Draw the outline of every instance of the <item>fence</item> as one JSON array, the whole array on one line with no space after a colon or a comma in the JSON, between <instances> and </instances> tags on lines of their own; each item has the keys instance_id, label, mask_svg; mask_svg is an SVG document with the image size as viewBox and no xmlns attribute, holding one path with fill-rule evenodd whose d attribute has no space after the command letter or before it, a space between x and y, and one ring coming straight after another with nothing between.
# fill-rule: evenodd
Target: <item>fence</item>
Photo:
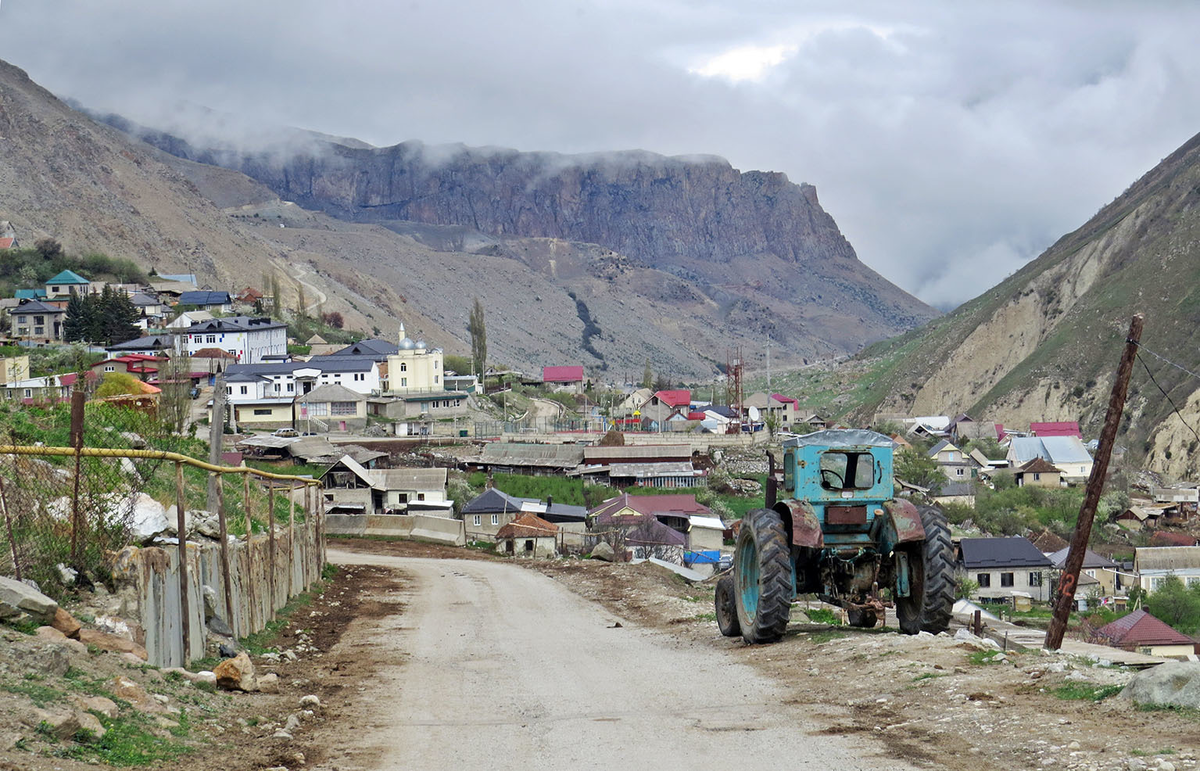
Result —
<instances>
[{"instance_id":1,"label":"fence","mask_svg":"<svg viewBox=\"0 0 1200 771\"><path fill-rule=\"evenodd\" d=\"M121 614L140 617L141 637L153 664L178 665L203 655L205 619L212 614L224 620L234 636L243 637L266 626L278 608L317 579L324 561L323 509L317 480L253 469L209 464L184 453L201 454L204 442L170 431L152 412L78 400L71 410L64 405L0 405L0 446L0 574L36 581L45 593L60 597L72 592L74 583L135 586ZM212 541L188 543L188 536L202 536ZM206 594L212 613L205 613Z\"/></svg>"}]
</instances>

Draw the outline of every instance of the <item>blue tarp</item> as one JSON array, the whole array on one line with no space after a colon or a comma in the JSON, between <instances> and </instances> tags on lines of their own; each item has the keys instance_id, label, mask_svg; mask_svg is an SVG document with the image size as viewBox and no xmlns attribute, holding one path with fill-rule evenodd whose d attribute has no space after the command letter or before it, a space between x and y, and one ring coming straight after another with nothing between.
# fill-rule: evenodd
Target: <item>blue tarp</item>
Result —
<instances>
[{"instance_id":1,"label":"blue tarp","mask_svg":"<svg viewBox=\"0 0 1200 771\"><path fill-rule=\"evenodd\" d=\"M717 550L707 550L705 551L685 551L684 556L684 563L688 565L695 564L719 564L720 552Z\"/></svg>"}]
</instances>

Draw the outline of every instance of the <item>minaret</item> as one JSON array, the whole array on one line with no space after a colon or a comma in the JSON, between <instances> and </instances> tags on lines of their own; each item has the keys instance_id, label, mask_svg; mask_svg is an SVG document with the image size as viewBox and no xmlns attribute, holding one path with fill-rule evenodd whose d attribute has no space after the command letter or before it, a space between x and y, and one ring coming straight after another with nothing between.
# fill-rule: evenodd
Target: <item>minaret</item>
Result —
<instances>
[{"instance_id":1,"label":"minaret","mask_svg":"<svg viewBox=\"0 0 1200 771\"><path fill-rule=\"evenodd\" d=\"M402 342L406 337L404 325L402 321L399 326L399 330L398 343Z\"/></svg>"}]
</instances>

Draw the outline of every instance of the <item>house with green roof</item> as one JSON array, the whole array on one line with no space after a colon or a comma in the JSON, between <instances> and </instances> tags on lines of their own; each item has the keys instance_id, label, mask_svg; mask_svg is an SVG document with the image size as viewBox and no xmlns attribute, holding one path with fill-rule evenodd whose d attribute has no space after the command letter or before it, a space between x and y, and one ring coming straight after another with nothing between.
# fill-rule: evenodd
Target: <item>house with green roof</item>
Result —
<instances>
[{"instance_id":1,"label":"house with green roof","mask_svg":"<svg viewBox=\"0 0 1200 771\"><path fill-rule=\"evenodd\" d=\"M91 282L69 269L61 272L46 282L46 295L49 300L64 298L69 298L71 294L88 295L91 290Z\"/></svg>"}]
</instances>

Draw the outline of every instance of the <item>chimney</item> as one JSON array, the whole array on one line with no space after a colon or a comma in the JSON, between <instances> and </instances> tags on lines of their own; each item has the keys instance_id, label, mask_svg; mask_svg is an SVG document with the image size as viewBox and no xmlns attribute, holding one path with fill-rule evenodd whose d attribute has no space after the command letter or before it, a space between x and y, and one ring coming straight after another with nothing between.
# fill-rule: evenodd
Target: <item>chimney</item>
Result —
<instances>
[{"instance_id":1,"label":"chimney","mask_svg":"<svg viewBox=\"0 0 1200 771\"><path fill-rule=\"evenodd\" d=\"M552 496L547 496L546 506L546 510L548 511L552 508L553 502Z\"/></svg>"}]
</instances>

